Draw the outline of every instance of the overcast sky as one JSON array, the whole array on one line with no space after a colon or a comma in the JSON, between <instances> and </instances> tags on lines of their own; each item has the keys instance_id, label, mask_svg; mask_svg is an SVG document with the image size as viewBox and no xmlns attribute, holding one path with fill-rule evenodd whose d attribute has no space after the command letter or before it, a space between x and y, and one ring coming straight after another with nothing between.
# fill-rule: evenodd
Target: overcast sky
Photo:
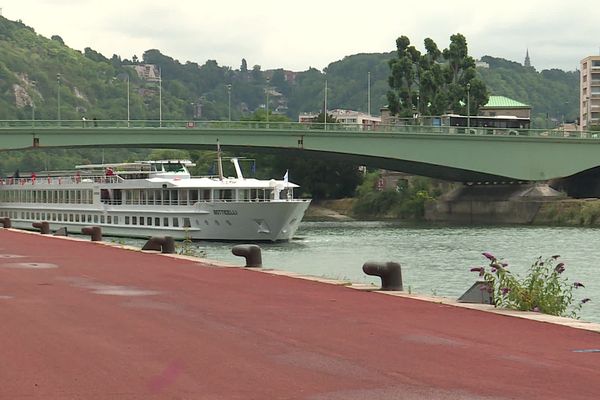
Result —
<instances>
[{"instance_id":1,"label":"overcast sky","mask_svg":"<svg viewBox=\"0 0 600 400\"><path fill-rule=\"evenodd\" d=\"M90 47L108 57L114 54L130 59L135 53L140 59L145 50L154 48L182 62L191 61L203 64L208 58L238 70L243 57L250 67L258 63L264 69L281 68L299 71L314 67L320 70L345 56L360 53L387 52L395 49L395 39L404 34L422 51L424 38L431 37L441 49L448 47L450 35L459 32L466 36L470 53L475 59L487 54L523 63L528 48L532 64L537 70L553 68L568 70L578 69L580 60L586 56L600 54L600 3L596 0L504 0L497 2L481 0L424 1L384 0L372 1L304 0L295 2L267 0L186 0L160 1L146 0L0 0L1 15L12 20L21 20L44 36L60 35L68 46L80 50Z\"/></svg>"}]
</instances>

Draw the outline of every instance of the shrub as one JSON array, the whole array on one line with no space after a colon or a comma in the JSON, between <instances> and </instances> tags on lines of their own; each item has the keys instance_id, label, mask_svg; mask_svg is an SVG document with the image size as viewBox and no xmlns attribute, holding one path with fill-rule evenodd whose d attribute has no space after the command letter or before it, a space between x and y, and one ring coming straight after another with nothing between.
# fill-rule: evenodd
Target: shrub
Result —
<instances>
[{"instance_id":1,"label":"shrub","mask_svg":"<svg viewBox=\"0 0 600 400\"><path fill-rule=\"evenodd\" d=\"M544 260L539 256L530 268L525 278L521 279L510 272L507 264L498 260L491 253L482 253L489 261L489 269L482 267L471 268L471 271L476 272L486 281L488 289L492 295L494 306L524 311L534 311L552 315L579 318L579 312L583 304L591 300L585 299L574 305L573 290L585 286L577 281L570 285L567 278L562 275L565 269L564 263L555 264L559 257L558 254Z\"/></svg>"}]
</instances>

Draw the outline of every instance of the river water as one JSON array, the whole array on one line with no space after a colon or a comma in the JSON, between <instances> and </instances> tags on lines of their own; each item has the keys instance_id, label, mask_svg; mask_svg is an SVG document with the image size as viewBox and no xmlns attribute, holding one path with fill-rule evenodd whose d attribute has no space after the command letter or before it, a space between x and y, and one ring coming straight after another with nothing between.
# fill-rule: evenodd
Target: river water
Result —
<instances>
[{"instance_id":1,"label":"river water","mask_svg":"<svg viewBox=\"0 0 600 400\"><path fill-rule=\"evenodd\" d=\"M365 275L361 269L365 261L394 261L401 264L404 288L418 294L459 297L475 282L477 275L469 271L471 267L487 265L481 252L490 252L507 262L511 271L522 277L538 256L547 257L558 254L566 267L565 275L571 282L580 281L585 287L574 291L575 299L592 298L591 302L584 305L580 313L581 319L600 323L600 247L596 244L600 236L600 229L585 228L513 226L475 227L418 226L386 222L351 221L347 222L303 222L294 240L287 243L261 244L263 267L292 271L307 275L332 278L357 283L380 283L380 278ZM231 254L232 243L200 242L191 244L191 248L209 259L240 265L244 265L244 259ZM128 244L141 247L144 242L131 240Z\"/></svg>"}]
</instances>

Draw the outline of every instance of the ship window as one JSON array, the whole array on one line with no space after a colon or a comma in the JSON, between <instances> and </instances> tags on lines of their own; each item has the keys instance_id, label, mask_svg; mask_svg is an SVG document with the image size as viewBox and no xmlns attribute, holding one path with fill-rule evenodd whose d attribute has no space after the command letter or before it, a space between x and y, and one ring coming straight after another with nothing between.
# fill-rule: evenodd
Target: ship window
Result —
<instances>
[{"instance_id":1,"label":"ship window","mask_svg":"<svg viewBox=\"0 0 600 400\"><path fill-rule=\"evenodd\" d=\"M147 217L147 225L151 226L152 224L152 217Z\"/></svg>"},{"instance_id":2,"label":"ship window","mask_svg":"<svg viewBox=\"0 0 600 400\"><path fill-rule=\"evenodd\" d=\"M75 217L75 222L79 222L80 221L79 214L76 214Z\"/></svg>"},{"instance_id":3,"label":"ship window","mask_svg":"<svg viewBox=\"0 0 600 400\"><path fill-rule=\"evenodd\" d=\"M228 220L226 220L227 225L231 226L232 225L230 221Z\"/></svg>"},{"instance_id":4,"label":"ship window","mask_svg":"<svg viewBox=\"0 0 600 400\"><path fill-rule=\"evenodd\" d=\"M118 216L114 216L114 220L113 218L114 224L119 224L119 218Z\"/></svg>"},{"instance_id":5,"label":"ship window","mask_svg":"<svg viewBox=\"0 0 600 400\"><path fill-rule=\"evenodd\" d=\"M125 216L125 225L129 225L130 223L130 218L129 216Z\"/></svg>"},{"instance_id":6,"label":"ship window","mask_svg":"<svg viewBox=\"0 0 600 400\"><path fill-rule=\"evenodd\" d=\"M112 216L109 215L105 218L107 218L107 224L112 224Z\"/></svg>"},{"instance_id":7,"label":"ship window","mask_svg":"<svg viewBox=\"0 0 600 400\"><path fill-rule=\"evenodd\" d=\"M100 217L100 223L103 224L105 223L105 217L106 216L102 215Z\"/></svg>"},{"instance_id":8,"label":"ship window","mask_svg":"<svg viewBox=\"0 0 600 400\"><path fill-rule=\"evenodd\" d=\"M223 201L231 201L233 198L233 190L231 189L223 189L219 191L219 199Z\"/></svg>"},{"instance_id":9,"label":"ship window","mask_svg":"<svg viewBox=\"0 0 600 400\"><path fill-rule=\"evenodd\" d=\"M74 217L73 214L69 214L69 222L73 222L74 221Z\"/></svg>"},{"instance_id":10,"label":"ship window","mask_svg":"<svg viewBox=\"0 0 600 400\"><path fill-rule=\"evenodd\" d=\"M214 221L217 226L220 226L220 222L217 220Z\"/></svg>"},{"instance_id":11,"label":"ship window","mask_svg":"<svg viewBox=\"0 0 600 400\"><path fill-rule=\"evenodd\" d=\"M52 213L52 221L56 221L56 218L57 214L56 213Z\"/></svg>"},{"instance_id":12,"label":"ship window","mask_svg":"<svg viewBox=\"0 0 600 400\"><path fill-rule=\"evenodd\" d=\"M93 221L94 223L98 223L98 215L94 215L93 217Z\"/></svg>"},{"instance_id":13,"label":"ship window","mask_svg":"<svg viewBox=\"0 0 600 400\"><path fill-rule=\"evenodd\" d=\"M137 216L132 216L132 225L137 225Z\"/></svg>"},{"instance_id":14,"label":"ship window","mask_svg":"<svg viewBox=\"0 0 600 400\"><path fill-rule=\"evenodd\" d=\"M160 190L154 190L154 204L157 205L162 205L162 201L161 192Z\"/></svg>"},{"instance_id":15,"label":"ship window","mask_svg":"<svg viewBox=\"0 0 600 400\"><path fill-rule=\"evenodd\" d=\"M160 226L160 219L159 217L155 217L155 224L153 225L157 226Z\"/></svg>"},{"instance_id":16,"label":"ship window","mask_svg":"<svg viewBox=\"0 0 600 400\"><path fill-rule=\"evenodd\" d=\"M209 224L208 220L203 221L205 222L205 225L209 225Z\"/></svg>"},{"instance_id":17,"label":"ship window","mask_svg":"<svg viewBox=\"0 0 600 400\"><path fill-rule=\"evenodd\" d=\"M263 201L265 198L265 190L263 189L252 189L251 192L251 198L255 200L256 201Z\"/></svg>"},{"instance_id":18,"label":"ship window","mask_svg":"<svg viewBox=\"0 0 600 400\"><path fill-rule=\"evenodd\" d=\"M62 222L62 214L58 214L58 221L61 222Z\"/></svg>"},{"instance_id":19,"label":"ship window","mask_svg":"<svg viewBox=\"0 0 600 400\"><path fill-rule=\"evenodd\" d=\"M198 190L190 190L189 193L189 199L191 204L193 204L198 201Z\"/></svg>"},{"instance_id":20,"label":"ship window","mask_svg":"<svg viewBox=\"0 0 600 400\"><path fill-rule=\"evenodd\" d=\"M169 225L169 219L168 217L164 217L163 220L163 226L164 226L168 227Z\"/></svg>"},{"instance_id":21,"label":"ship window","mask_svg":"<svg viewBox=\"0 0 600 400\"><path fill-rule=\"evenodd\" d=\"M168 190L163 190L162 193L162 204L165 205L169 205L170 203L170 199L169 195L170 191Z\"/></svg>"},{"instance_id":22,"label":"ship window","mask_svg":"<svg viewBox=\"0 0 600 400\"><path fill-rule=\"evenodd\" d=\"M189 190L185 189L187 190L182 190L180 193L180 204L183 205L188 205Z\"/></svg>"},{"instance_id":23,"label":"ship window","mask_svg":"<svg viewBox=\"0 0 600 400\"><path fill-rule=\"evenodd\" d=\"M247 201L249 198L249 190L247 189L242 189L238 190L238 200L243 201Z\"/></svg>"},{"instance_id":24,"label":"ship window","mask_svg":"<svg viewBox=\"0 0 600 400\"><path fill-rule=\"evenodd\" d=\"M141 190L140 193L140 204L145 205L147 204L148 194L147 196L147 191L143 190Z\"/></svg>"},{"instance_id":25,"label":"ship window","mask_svg":"<svg viewBox=\"0 0 600 400\"><path fill-rule=\"evenodd\" d=\"M188 228L192 227L191 226L191 222L189 218L184 218L183 227Z\"/></svg>"},{"instance_id":26,"label":"ship window","mask_svg":"<svg viewBox=\"0 0 600 400\"><path fill-rule=\"evenodd\" d=\"M206 201L210 201L211 199L211 190L209 189L204 189L200 190L200 200Z\"/></svg>"},{"instance_id":27,"label":"ship window","mask_svg":"<svg viewBox=\"0 0 600 400\"><path fill-rule=\"evenodd\" d=\"M92 215L90 214L91 215L87 215L87 221L88 223L92 223Z\"/></svg>"},{"instance_id":28,"label":"ship window","mask_svg":"<svg viewBox=\"0 0 600 400\"><path fill-rule=\"evenodd\" d=\"M176 227L180 226L179 225L179 221L178 218L174 217L173 220L173 225L171 226Z\"/></svg>"},{"instance_id":29,"label":"ship window","mask_svg":"<svg viewBox=\"0 0 600 400\"><path fill-rule=\"evenodd\" d=\"M36 214L36 219L39 220L40 220L40 214L38 211Z\"/></svg>"},{"instance_id":30,"label":"ship window","mask_svg":"<svg viewBox=\"0 0 600 400\"><path fill-rule=\"evenodd\" d=\"M173 205L177 205L179 204L178 193L180 191L176 190L171 190L170 192L171 200L171 204Z\"/></svg>"}]
</instances>

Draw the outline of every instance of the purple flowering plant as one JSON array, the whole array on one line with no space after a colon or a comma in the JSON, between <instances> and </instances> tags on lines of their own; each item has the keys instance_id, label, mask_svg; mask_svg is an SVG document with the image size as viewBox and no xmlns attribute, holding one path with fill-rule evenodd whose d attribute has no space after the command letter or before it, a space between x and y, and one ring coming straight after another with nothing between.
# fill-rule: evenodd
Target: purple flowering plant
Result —
<instances>
[{"instance_id":1,"label":"purple flowering plant","mask_svg":"<svg viewBox=\"0 0 600 400\"><path fill-rule=\"evenodd\" d=\"M587 298L575 304L573 290L585 287L581 282L569 283L568 279L563 275L565 264L557 261L560 256L555 255L545 259L538 257L529 269L526 276L522 279L510 272L508 264L498 259L490 252L481 253L489 262L487 267L483 266L471 268L471 272L477 272L485 281L493 300L493 304L497 307L526 311L533 311L553 315L578 318L582 305L591 300Z\"/></svg>"}]
</instances>

